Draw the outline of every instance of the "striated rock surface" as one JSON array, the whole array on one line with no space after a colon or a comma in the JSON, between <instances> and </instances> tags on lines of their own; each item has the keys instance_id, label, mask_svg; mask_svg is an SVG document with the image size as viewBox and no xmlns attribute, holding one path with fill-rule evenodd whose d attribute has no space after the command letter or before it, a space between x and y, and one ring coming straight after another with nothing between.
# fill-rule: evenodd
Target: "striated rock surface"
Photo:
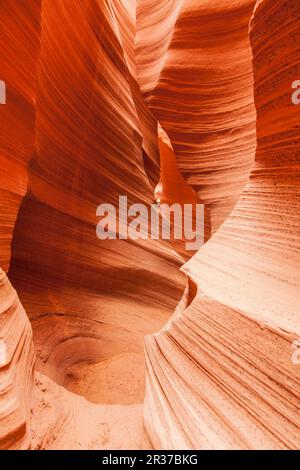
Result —
<instances>
[{"instance_id":1,"label":"striated rock surface","mask_svg":"<svg viewBox=\"0 0 300 470\"><path fill-rule=\"evenodd\" d=\"M1 105L0 161L0 237L1 241L0 260L1 267L7 272L10 260L10 248L15 222L22 199L26 193L28 176L27 165L33 153L34 145L35 91L37 68L37 60L40 42L40 0L25 0L21 2L16 2L12 0L2 0L0 7L1 16L0 43L1 80L6 84L6 99L7 105Z\"/></svg>"},{"instance_id":2,"label":"striated rock surface","mask_svg":"<svg viewBox=\"0 0 300 470\"><path fill-rule=\"evenodd\" d=\"M169 48L177 18L185 0L162 0L159 2L156 0L137 0L136 19L137 17L136 28L136 39L135 44L137 77L140 85L141 91L147 96L156 88L169 53Z\"/></svg>"},{"instance_id":3,"label":"striated rock surface","mask_svg":"<svg viewBox=\"0 0 300 470\"><path fill-rule=\"evenodd\" d=\"M177 215L173 214L170 219L173 230L171 231L171 243L176 252L181 255L183 259L188 259L210 238L211 232L210 214L191 186L185 180L178 168L175 154L169 139L163 130L159 127L159 136L160 166L161 170L159 182L154 190L155 198L159 204L161 214L163 219L167 217L171 212L171 208L175 207L180 211ZM191 243L191 236L197 232L198 237L198 243Z\"/></svg>"},{"instance_id":4,"label":"striated rock surface","mask_svg":"<svg viewBox=\"0 0 300 470\"><path fill-rule=\"evenodd\" d=\"M300 78L300 11L296 0L76 0L4 0L0 3L1 75L7 86L7 104L0 107L0 263L4 271L0 271L0 448L27 449L298 449L300 444L299 396L300 392L299 365L292 362L293 342L300 338L299 317L300 258L299 231L299 108L291 103L291 83ZM128 205L141 202L149 208L154 199L170 203L205 203L205 245L192 257L177 240L100 240L96 238L97 206L103 202L118 206L119 195L128 197Z\"/></svg>"},{"instance_id":5,"label":"striated rock surface","mask_svg":"<svg viewBox=\"0 0 300 470\"><path fill-rule=\"evenodd\" d=\"M272 1L264 0L258 2L251 22L250 35L254 59L254 93L257 112L257 148L254 169L238 203L224 224L211 239L183 268L198 286L198 292L191 304L171 321L164 330L146 340L148 371L145 417L152 443L156 448L252 449L298 449L300 436L299 403L300 391L299 366L292 362L293 342L300 336L299 323L300 252L299 237L299 109L291 104L291 82L300 73L299 38L300 13L297 2Z\"/></svg>"},{"instance_id":6,"label":"striated rock surface","mask_svg":"<svg viewBox=\"0 0 300 470\"><path fill-rule=\"evenodd\" d=\"M241 193L253 164L255 148L255 110L253 100L252 54L248 34L248 27L254 4L254 0L233 0L224 2L219 0L197 0L155 2L147 0L138 0L141 20L137 24L137 69L138 78L150 108L170 138L178 161L178 166L186 180L198 193L199 197L207 206L211 213L212 231L216 230L229 214Z\"/></svg>"},{"instance_id":7,"label":"striated rock surface","mask_svg":"<svg viewBox=\"0 0 300 470\"><path fill-rule=\"evenodd\" d=\"M4 272L0 269L0 398L0 449L26 449L30 446L31 438L29 423L30 409L30 395L33 385L33 370L34 356L32 338L32 333L29 321L15 290L13 289Z\"/></svg>"},{"instance_id":8,"label":"striated rock surface","mask_svg":"<svg viewBox=\"0 0 300 470\"><path fill-rule=\"evenodd\" d=\"M24 62L28 55L36 75L27 70L28 86L20 79L17 85L28 101L28 110L21 102L18 119L19 129L14 129L17 107L9 91L4 118L8 131L2 135L13 150L19 144L24 154L24 162L13 164L21 152L9 159L9 164L3 161L5 185L10 183L14 207L7 198L10 225L3 219L1 237L8 248L3 253L3 266L7 271L11 237L13 232L9 276L18 292L32 325L36 358L36 368L58 383L85 396L94 403L129 405L142 402L144 394L144 336L161 328L178 302L186 283L185 277L177 270L182 261L167 242L136 240L99 241L96 236L96 207L103 202L117 205L119 195L127 195L129 204L140 202L149 205L154 199L154 187L159 178L159 155L157 143L157 122L147 109L135 78L134 64L135 2L114 2L45 0L42 5L38 22L38 2L25 2L24 11L13 2L4 2L4 10L9 17L10 6L16 30L9 23L6 44L16 35L16 49L21 41L24 48ZM29 361L26 366L26 351L21 351L24 374L32 369ZM17 57L8 49L1 52L13 61ZM128 396L127 375L135 383ZM34 420L39 421L39 407L33 407ZM20 424L4 414L3 418L9 419L11 428ZM102 388L100 371L107 382L106 389ZM7 87L11 90L14 77L10 80L7 72ZM37 51L30 48L35 39L39 47ZM130 410L122 414L125 424ZM23 389L24 400L31 398ZM28 41L18 36L19 29ZM11 74L18 74L11 64ZM76 446L77 439L74 435L72 445ZM123 371L125 377L115 380ZM34 135L29 133L34 123ZM22 139L26 137L26 148ZM19 382L12 385L17 389Z\"/></svg>"},{"instance_id":9,"label":"striated rock surface","mask_svg":"<svg viewBox=\"0 0 300 470\"><path fill-rule=\"evenodd\" d=\"M153 198L153 189L144 166L144 159L155 168L158 180L158 154L156 140L156 122L150 114L132 84L134 80L127 65L131 51L129 39L112 13L110 1L101 6L98 2L72 3L51 0L43 2L41 43L36 102L36 152L31 160L28 192L22 203L14 233L10 276L17 288L32 323L39 370L72 389L72 366L82 362L100 363L116 355L125 354L130 368L130 356L143 352L143 336L163 325L180 297L185 281L178 271L179 261L168 246L150 241L115 240L101 241L96 238L96 207L103 202L118 205L118 195L127 195L129 204L141 202L149 205ZM148 133L142 135L141 126L147 126ZM124 393L120 390L118 399L122 401ZM129 21L128 30L134 26Z\"/></svg>"}]
</instances>

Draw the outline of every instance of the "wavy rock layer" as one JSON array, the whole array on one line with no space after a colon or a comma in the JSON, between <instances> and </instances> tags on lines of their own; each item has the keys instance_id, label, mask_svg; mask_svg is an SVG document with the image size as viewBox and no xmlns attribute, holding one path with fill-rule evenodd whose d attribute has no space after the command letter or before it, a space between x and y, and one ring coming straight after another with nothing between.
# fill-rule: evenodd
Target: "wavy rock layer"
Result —
<instances>
[{"instance_id":1,"label":"wavy rock layer","mask_svg":"<svg viewBox=\"0 0 300 470\"><path fill-rule=\"evenodd\" d=\"M136 30L136 48L135 46L137 75L141 90L146 96L150 94L157 85L162 71L168 55L168 51L176 21L184 0L162 0L159 2L156 0L137 0L137 8L136 15L137 19Z\"/></svg>"},{"instance_id":2,"label":"wavy rock layer","mask_svg":"<svg viewBox=\"0 0 300 470\"><path fill-rule=\"evenodd\" d=\"M291 104L291 83L300 76L300 16L298 0L257 0L249 31L255 0L42 0L4 0L0 3L3 77L8 89L7 104L1 107L0 174L0 262L16 288L28 317L4 273L0 272L0 447L24 449L113 448L292 449L300 447L299 392L299 368L291 362L292 342L299 337L299 294L300 279L299 108ZM152 203L157 188L173 202L203 201L208 207L213 236L179 272L183 260L167 242L149 240L99 241L96 236L96 207L103 202L118 205L118 195L128 196L128 203ZM174 152L160 143L160 160L157 137L158 120L169 136ZM145 379L144 350L145 334L147 371L144 420L151 443L143 431L142 406ZM35 378L32 382L34 349L37 356Z\"/></svg>"},{"instance_id":3,"label":"wavy rock layer","mask_svg":"<svg viewBox=\"0 0 300 470\"><path fill-rule=\"evenodd\" d=\"M11 242L18 212L27 188L28 177L27 166L34 150L35 90L37 67L37 60L40 42L40 2L36 0L26 0L19 2L3 0L0 6L1 19L0 38L1 46L0 50L1 78L6 84L6 105L1 105L0 161L0 265L7 272L11 257ZM2 270L0 270L0 449L27 449L30 445L31 439L29 426L30 406L30 394L32 390L32 374L34 358L31 327L25 312L16 293Z\"/></svg>"},{"instance_id":4,"label":"wavy rock layer","mask_svg":"<svg viewBox=\"0 0 300 470\"><path fill-rule=\"evenodd\" d=\"M147 339L148 382L145 415L147 426L153 445L158 448L297 449L300 444L299 400L300 396L299 366L292 363L292 343L300 335L299 312L300 263L299 214L299 148L300 142L299 109L291 104L291 84L300 73L300 15L298 2L261 0L257 4L251 24L250 35L254 59L254 93L257 112L257 149L254 169L237 205L223 226L183 268L197 284L198 292L192 303L175 318L164 331Z\"/></svg>"},{"instance_id":5,"label":"wavy rock layer","mask_svg":"<svg viewBox=\"0 0 300 470\"><path fill-rule=\"evenodd\" d=\"M16 292L12 287L4 272L0 270L0 388L0 449L27 449L30 445L31 440L30 431L28 424L30 415L30 394L33 386L32 379L34 357L32 339L32 334L31 327L26 314L20 302Z\"/></svg>"},{"instance_id":6,"label":"wavy rock layer","mask_svg":"<svg viewBox=\"0 0 300 470\"><path fill-rule=\"evenodd\" d=\"M35 92L37 68L37 60L40 42L40 0L25 0L21 2L15 2L11 0L3 0L0 5L1 19L0 42L1 79L6 83L6 105L1 106L0 162L1 169L0 178L0 237L1 241L0 260L1 267L7 272L10 260L10 249L14 226L18 211L23 197L27 189L27 165L32 155L34 147Z\"/></svg>"},{"instance_id":7,"label":"wavy rock layer","mask_svg":"<svg viewBox=\"0 0 300 470\"><path fill-rule=\"evenodd\" d=\"M255 110L253 100L252 54L248 34L248 27L254 4L253 0L214 1L208 0L197 1L193 0L155 2L147 0L139 0L138 5L141 12L138 16L137 35L137 62L138 78L150 108L170 138L178 161L178 166L186 180L198 193L199 197L207 206L211 213L212 229L214 232L228 215L240 195L253 164L255 148Z\"/></svg>"},{"instance_id":8,"label":"wavy rock layer","mask_svg":"<svg viewBox=\"0 0 300 470\"><path fill-rule=\"evenodd\" d=\"M153 200L153 189L143 166L143 149L146 160L157 166L156 124L137 93L133 94L133 79L127 66L126 57L131 62L129 40L116 19L111 19L112 11L109 3L85 2L72 3L50 0L43 2L41 43L38 78L36 124L36 153L31 161L28 193L23 201L14 233L13 256L10 273L32 322L39 369L60 383L70 386L74 372L73 365L83 362L99 363L116 355L143 353L143 335L162 326L180 295L184 280L178 273L179 262L167 246L153 242L101 241L96 238L96 208L101 202L117 204L119 195L127 195L129 204L138 202L148 204ZM148 132L144 137L145 149L140 126L147 126ZM121 38L128 52L124 55Z\"/></svg>"},{"instance_id":9,"label":"wavy rock layer","mask_svg":"<svg viewBox=\"0 0 300 470\"><path fill-rule=\"evenodd\" d=\"M178 270L181 260L167 243L147 241L99 241L96 236L96 207L103 202L117 205L119 194L128 196L128 205L139 202L149 205L153 200L154 185L159 180L159 154L157 144L157 123L146 107L135 78L134 61L135 2L124 1L114 2L45 0L39 13L38 2L24 2L22 9L13 1L4 1L4 11L8 19L5 41L12 48L2 51L5 61L9 57L5 79L10 90L5 111L7 132L3 133L8 152L3 154L5 202L0 235L4 241L3 266L8 269L10 244L13 231L12 252L9 275L19 294L31 322L37 359L36 367L56 382L87 397L91 402L107 404L106 415L119 413L110 404L130 405L142 402L144 394L144 335L161 328L178 302L186 282L184 277ZM18 433L21 421L17 414L11 414L3 397L5 432ZM59 419L67 420L77 402L65 393L66 411L62 406L52 407L54 422L58 413L63 413ZM17 353L22 356L20 367L24 376L30 373L32 365L25 347ZM10 385L15 393L22 393L17 365L13 361L11 369L16 376ZM72 446L79 445L75 421L71 418L69 430L74 430ZM34 422L39 423L43 406L33 406ZM21 55L26 67L19 78L12 62L22 65ZM48 438L40 434L36 439L47 447ZM122 412L125 426L131 410ZM141 409L137 406L136 418L141 425ZM57 393L54 385L50 387L53 401ZM135 446L139 437L137 432L130 445ZM30 400L27 388L23 392L24 400ZM24 324L20 333L26 338L27 332ZM68 443L64 427L60 436ZM106 379L106 391L100 382ZM16 98L12 97L15 82ZM30 160L28 172L25 167ZM68 411L68 396L71 403Z\"/></svg>"}]
</instances>

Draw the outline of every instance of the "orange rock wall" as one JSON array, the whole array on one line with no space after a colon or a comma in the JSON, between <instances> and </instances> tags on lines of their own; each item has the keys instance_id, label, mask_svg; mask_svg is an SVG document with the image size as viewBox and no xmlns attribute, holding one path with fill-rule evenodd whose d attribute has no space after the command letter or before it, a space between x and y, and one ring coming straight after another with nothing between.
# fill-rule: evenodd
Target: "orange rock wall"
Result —
<instances>
[{"instance_id":1,"label":"orange rock wall","mask_svg":"<svg viewBox=\"0 0 300 470\"><path fill-rule=\"evenodd\" d=\"M33 154L34 148L35 93L38 54L40 45L40 0L25 0L21 2L15 2L11 0L3 0L0 7L1 11L0 49L1 79L6 83L6 101L10 104L1 106L0 162L1 169L0 178L0 237L1 241L0 260L1 267L7 272L10 260L10 248L15 222L22 199L26 193L28 176L27 171L27 165Z\"/></svg>"},{"instance_id":2,"label":"orange rock wall","mask_svg":"<svg viewBox=\"0 0 300 470\"><path fill-rule=\"evenodd\" d=\"M117 204L119 195L127 195L129 204L135 202L152 203L155 183L159 180L159 159L157 143L157 123L146 107L135 78L133 50L135 26L132 2L86 1L63 2L59 0L45 0L39 13L39 2L27 2L19 9L14 1L5 2L4 13L7 17L4 41L9 47L1 51L8 71L3 76L8 88L7 105L1 107L4 129L1 138L5 147L0 157L4 168L2 189L3 195L1 233L3 265L17 290L31 322L37 359L36 368L70 389L78 387L72 381L71 367L108 361L104 373L110 376L122 366L131 369L137 362L139 378L132 377L142 384L136 393L142 399L144 386L143 335L161 328L180 298L186 280L178 270L181 261L167 243L147 241L99 241L96 236L96 208L101 202ZM11 381L12 394L21 394L20 382L31 375L32 361L25 348L17 353L23 358L19 365L12 361L10 370L16 375ZM25 446L25 416L23 412L23 442L9 443L7 434L16 435L21 421L3 411L4 435L0 437L10 446ZM29 331L18 309L12 318L24 326L20 333L29 345ZM135 396L127 397L121 388L120 396L115 396L116 403L135 403ZM30 401L29 389L21 391L25 401ZM48 439L34 437L37 441L49 446ZM0 408L6 410L5 394ZM80 394L90 393L80 386ZM11 354L16 343L10 342ZM13 254L9 263L10 247Z\"/></svg>"},{"instance_id":3,"label":"orange rock wall","mask_svg":"<svg viewBox=\"0 0 300 470\"><path fill-rule=\"evenodd\" d=\"M0 270L0 389L0 449L25 450L29 448L31 440L31 435L29 423L30 415L30 401L33 385L33 376L34 354L32 340L32 332L29 320L20 302L16 292L10 284L4 271Z\"/></svg>"},{"instance_id":4,"label":"orange rock wall","mask_svg":"<svg viewBox=\"0 0 300 470\"><path fill-rule=\"evenodd\" d=\"M300 244L299 239L299 108L291 103L291 83L300 78L300 14L297 0L181 0L23 0L1 0L1 77L7 84L7 105L1 106L0 165L0 332L0 448L68 449L139 448L176 449L299 449L299 368L292 363L292 342L299 337ZM205 202L214 235L185 265L170 242L139 240L99 241L96 236L96 207L103 202L118 205L118 195L127 195L129 203L152 203L159 179L172 200L181 192ZM160 161L157 134L159 123L167 134L173 149L165 166L162 143ZM144 434L141 410L146 379L144 422L151 443ZM144 344L146 351L147 374L145 379ZM176 177L174 188L168 167ZM35 353L37 370L32 381ZM7 271L15 291L3 271Z\"/></svg>"},{"instance_id":5,"label":"orange rock wall","mask_svg":"<svg viewBox=\"0 0 300 470\"><path fill-rule=\"evenodd\" d=\"M212 230L216 230L229 214L241 193L253 164L255 148L255 110L253 100L252 54L248 34L248 27L254 5L254 0L233 0L224 2L217 0L196 0L154 2L150 0L139 0L138 4L137 45L137 62L138 78L150 109L154 114L170 138L177 158L179 168L187 181L198 193L199 197L211 212Z\"/></svg>"},{"instance_id":6,"label":"orange rock wall","mask_svg":"<svg viewBox=\"0 0 300 470\"><path fill-rule=\"evenodd\" d=\"M299 109L291 103L291 84L300 73L299 38L300 15L297 2L262 0L257 3L250 27L250 36L254 59L254 94L257 113L257 147L254 169L238 203L224 224L198 253L182 268L197 284L198 292L191 304L171 321L164 331L147 339L148 382L146 395L145 418L151 441L156 448L247 449L299 449L299 366L292 363L293 343L300 335L299 322L300 253L299 236Z\"/></svg>"}]
</instances>

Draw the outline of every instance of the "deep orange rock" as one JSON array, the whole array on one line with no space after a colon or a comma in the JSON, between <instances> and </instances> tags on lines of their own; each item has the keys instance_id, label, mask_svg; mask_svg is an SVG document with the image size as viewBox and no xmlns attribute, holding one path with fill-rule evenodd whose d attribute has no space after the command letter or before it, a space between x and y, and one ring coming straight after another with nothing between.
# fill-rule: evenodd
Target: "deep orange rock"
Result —
<instances>
[{"instance_id":1,"label":"deep orange rock","mask_svg":"<svg viewBox=\"0 0 300 470\"><path fill-rule=\"evenodd\" d=\"M28 176L27 165L32 156L34 149L35 92L37 68L37 60L40 43L40 0L27 0L17 3L11 0L2 0L1 5L0 53L1 71L1 79L6 85L6 105L1 105L0 162L1 169L0 178L0 236L1 240L0 261L1 266L4 270L8 270L10 259L10 247L16 218L22 199L26 193Z\"/></svg>"},{"instance_id":2,"label":"deep orange rock","mask_svg":"<svg viewBox=\"0 0 300 470\"><path fill-rule=\"evenodd\" d=\"M299 234L299 107L291 104L292 83L300 77L300 16L298 0L138 0L23 0L1 0L1 79L7 84L7 104L0 107L0 262L3 269L0 274L0 449L40 449L298 449L300 444L299 395L299 366L292 361L299 334L300 241ZM154 199L174 204L205 202L205 244L192 258L177 240L98 240L96 209L103 202L118 205L119 194L128 196L128 203L143 203L149 208Z\"/></svg>"},{"instance_id":3,"label":"deep orange rock","mask_svg":"<svg viewBox=\"0 0 300 470\"><path fill-rule=\"evenodd\" d=\"M254 5L254 0L213 1L207 0L199 2L194 0L178 1L166 0L158 3L151 0L139 0L138 5L137 62L137 76L150 108L170 138L177 158L179 168L186 180L198 193L199 197L207 206L211 213L212 231L216 230L229 214L241 193L242 189L248 178L253 164L255 148L255 109L253 99L252 53L248 35L248 27Z\"/></svg>"}]
</instances>

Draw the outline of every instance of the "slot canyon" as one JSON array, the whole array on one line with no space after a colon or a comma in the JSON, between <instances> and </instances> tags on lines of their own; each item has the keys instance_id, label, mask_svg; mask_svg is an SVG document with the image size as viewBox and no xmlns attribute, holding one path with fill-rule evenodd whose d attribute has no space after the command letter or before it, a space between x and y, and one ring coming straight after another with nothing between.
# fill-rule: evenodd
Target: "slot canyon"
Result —
<instances>
[{"instance_id":1,"label":"slot canyon","mask_svg":"<svg viewBox=\"0 0 300 470\"><path fill-rule=\"evenodd\" d=\"M300 254L300 106L292 103L293 83L300 79L300 0L0 0L0 79L5 84L6 99L0 106L0 449L25 450L92 450L111 449L289 450L300 449L300 345ZM187 251L184 240L155 238L98 240L96 209L103 202L117 207L119 195L127 196L129 204L152 205L153 201L204 206L204 242L199 250Z\"/></svg>"}]
</instances>

